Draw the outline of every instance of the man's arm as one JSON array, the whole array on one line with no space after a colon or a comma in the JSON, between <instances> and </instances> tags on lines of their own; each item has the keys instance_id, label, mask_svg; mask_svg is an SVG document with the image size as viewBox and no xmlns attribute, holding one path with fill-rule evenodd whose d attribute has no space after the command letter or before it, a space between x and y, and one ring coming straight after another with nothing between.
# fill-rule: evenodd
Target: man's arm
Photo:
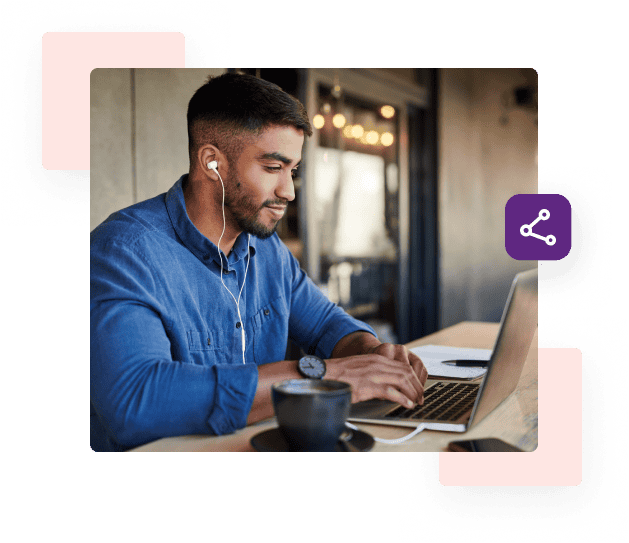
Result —
<instances>
[{"instance_id":1,"label":"man's arm","mask_svg":"<svg viewBox=\"0 0 629 543\"><path fill-rule=\"evenodd\" d=\"M297 361L291 360L265 364L258 366L258 384L252 407L247 420L249 424L274 416L271 390L273 383L285 380L303 378L297 369ZM369 332L358 331L344 336L337 344L331 358L339 358L365 354L369 348L374 348L382 343ZM328 371L325 379L333 379L332 375L336 373L334 365L344 361L327 361Z\"/></svg>"},{"instance_id":2,"label":"man's arm","mask_svg":"<svg viewBox=\"0 0 629 543\"><path fill-rule=\"evenodd\" d=\"M352 386L352 402L376 398L387 399L407 406L423 402L423 389L427 373L420 359L403 346L380 342L374 335L366 330L371 328L351 317L340 308L329 301L300 268L298 263L286 249L286 267L291 268L293 274L290 319L289 323L291 339L305 350L326 359L327 371L325 378L347 382ZM251 423L273 416L271 389L273 383L292 378L300 378L296 361L281 361L258 366L258 384L247 422Z\"/></svg>"},{"instance_id":3,"label":"man's arm","mask_svg":"<svg viewBox=\"0 0 629 543\"><path fill-rule=\"evenodd\" d=\"M398 345L387 343L382 343L371 334L361 331L357 331L342 338L337 344L332 354L333 358L338 358L363 354L378 354L394 360L410 364L418 377L423 387L428 374L420 358L402 345Z\"/></svg>"},{"instance_id":4,"label":"man's arm","mask_svg":"<svg viewBox=\"0 0 629 543\"><path fill-rule=\"evenodd\" d=\"M377 338L366 332L359 331L347 335L340 340L336 345L332 354L332 358L338 358L361 354L378 354L403 363L408 363L412 367L423 387L428 377L428 372L420 358L402 345L395 345L392 343L381 343Z\"/></svg>"},{"instance_id":5,"label":"man's arm","mask_svg":"<svg viewBox=\"0 0 629 543\"><path fill-rule=\"evenodd\" d=\"M285 380L302 378L297 369L297 361L291 360L258 365L258 380L257 387L252 406L247 419L247 425L273 416L274 414L271 389L273 384Z\"/></svg>"},{"instance_id":6,"label":"man's arm","mask_svg":"<svg viewBox=\"0 0 629 543\"><path fill-rule=\"evenodd\" d=\"M332 357L335 358L339 358L356 355L369 354L378 346L382 343L374 336L368 332L358 331L349 334L340 339L333 350Z\"/></svg>"},{"instance_id":7,"label":"man's arm","mask_svg":"<svg viewBox=\"0 0 629 543\"><path fill-rule=\"evenodd\" d=\"M401 364L403 368L411 368L414 375L409 380L418 392L417 399L407 395L400 400L398 392L404 392L400 390L388 391L388 399L392 399L401 404L409 405L407 399L424 404L424 386L428 377L428 372L420 358L415 354L411 352L403 345L395 345L391 343L382 343L375 337L368 332L358 331L347 335L340 339L336 345L332 354L333 358L349 357L359 355L377 355L385 357L390 361ZM377 367L372 367L374 373L371 377L372 381L382 377L376 375ZM359 392L358 394L361 399L369 399ZM418 387L415 377L419 380L420 387ZM373 397L383 397L380 391L380 396Z\"/></svg>"},{"instance_id":8,"label":"man's arm","mask_svg":"<svg viewBox=\"0 0 629 543\"><path fill-rule=\"evenodd\" d=\"M184 330L179 332L164 319L166 311L161 304L159 275L139 256L127 247L112 244L105 250L92 250L91 269L91 303L90 307L91 335L90 401L96 415L93 430L102 440L106 438L124 450L165 436L196 434L226 434L245 425L256 389L257 367L252 364L223 364L207 365L191 363L183 358L182 352L188 345Z\"/></svg>"},{"instance_id":9,"label":"man's arm","mask_svg":"<svg viewBox=\"0 0 629 543\"><path fill-rule=\"evenodd\" d=\"M344 336L336 345L331 359L326 360L327 372L325 378L347 382L352 386L352 402L376 398L387 399L410 407L416 403L423 404L423 389L427 376L427 372L420 359L403 346L381 342L368 332L359 331ZM248 424L273 416L271 389L273 383L288 379L301 378L295 361L283 361L258 366L258 384L252 407L247 420Z\"/></svg>"}]
</instances>

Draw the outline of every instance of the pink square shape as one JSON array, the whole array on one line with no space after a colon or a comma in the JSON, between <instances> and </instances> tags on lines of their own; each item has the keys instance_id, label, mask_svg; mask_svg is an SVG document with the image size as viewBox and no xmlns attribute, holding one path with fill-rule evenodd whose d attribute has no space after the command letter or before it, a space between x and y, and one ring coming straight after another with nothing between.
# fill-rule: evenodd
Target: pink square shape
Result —
<instances>
[{"instance_id":1,"label":"pink square shape","mask_svg":"<svg viewBox=\"0 0 629 543\"><path fill-rule=\"evenodd\" d=\"M448 452L439 454L439 479L443 486L578 486L582 480L582 356L578 349L538 349L538 383L539 445L533 453L497 453L465 454Z\"/></svg>"},{"instance_id":2,"label":"pink square shape","mask_svg":"<svg viewBox=\"0 0 629 543\"><path fill-rule=\"evenodd\" d=\"M90 169L90 73L94 68L176 67L181 68L185 66L185 36L180 33L126 33L122 32L92 33L53 32L44 34L42 38L42 165L49 170Z\"/></svg>"}]
</instances>

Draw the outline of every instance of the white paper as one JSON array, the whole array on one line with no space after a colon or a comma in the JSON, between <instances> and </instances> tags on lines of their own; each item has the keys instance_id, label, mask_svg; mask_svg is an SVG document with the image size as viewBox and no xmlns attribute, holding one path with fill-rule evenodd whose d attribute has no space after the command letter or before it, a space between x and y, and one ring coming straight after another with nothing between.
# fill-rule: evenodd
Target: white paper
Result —
<instances>
[{"instance_id":1,"label":"white paper","mask_svg":"<svg viewBox=\"0 0 629 543\"><path fill-rule=\"evenodd\" d=\"M486 373L486 368L472 367L462 367L444 364L443 361L462 359L471 360L490 360L492 349L459 348L446 346L428 345L411 348L410 350L420 357L426 368L430 378L453 378L466 379L479 377Z\"/></svg>"}]
</instances>

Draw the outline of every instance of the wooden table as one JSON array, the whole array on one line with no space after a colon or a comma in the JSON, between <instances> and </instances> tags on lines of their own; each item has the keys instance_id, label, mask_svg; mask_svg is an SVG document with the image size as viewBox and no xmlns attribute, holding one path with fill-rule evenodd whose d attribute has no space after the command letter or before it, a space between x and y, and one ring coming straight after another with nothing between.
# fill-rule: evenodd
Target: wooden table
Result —
<instances>
[{"instance_id":1,"label":"wooden table","mask_svg":"<svg viewBox=\"0 0 629 543\"><path fill-rule=\"evenodd\" d=\"M537 446L537 430L538 426L537 393L538 388L537 373L537 335L536 331L517 389L491 413L487 417L464 434L446 432L424 431L398 446L377 443L371 452L390 451L447 451L447 443L454 440L489 437L497 437L526 451L533 451ZM137 448L132 451L255 451L250 443L251 438L258 433L277 426L276 421L272 418L244 428L232 434L221 436L196 435L164 438ZM500 325L492 323L463 322L407 344L409 348L428 344L462 347L492 349ZM413 429L361 423L360 428L374 436L386 439L394 439L405 435Z\"/></svg>"}]
</instances>

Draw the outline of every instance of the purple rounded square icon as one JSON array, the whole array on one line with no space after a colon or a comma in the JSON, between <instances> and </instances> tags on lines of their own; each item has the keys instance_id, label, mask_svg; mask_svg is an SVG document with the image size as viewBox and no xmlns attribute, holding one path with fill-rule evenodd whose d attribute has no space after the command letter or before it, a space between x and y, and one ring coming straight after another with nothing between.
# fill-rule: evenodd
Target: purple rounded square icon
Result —
<instances>
[{"instance_id":1,"label":"purple rounded square icon","mask_svg":"<svg viewBox=\"0 0 629 543\"><path fill-rule=\"evenodd\" d=\"M511 197L505 206L505 247L508 254L516 260L559 260L567 256L571 248L571 206L569 202L564 196L557 194L519 194Z\"/></svg>"}]
</instances>

